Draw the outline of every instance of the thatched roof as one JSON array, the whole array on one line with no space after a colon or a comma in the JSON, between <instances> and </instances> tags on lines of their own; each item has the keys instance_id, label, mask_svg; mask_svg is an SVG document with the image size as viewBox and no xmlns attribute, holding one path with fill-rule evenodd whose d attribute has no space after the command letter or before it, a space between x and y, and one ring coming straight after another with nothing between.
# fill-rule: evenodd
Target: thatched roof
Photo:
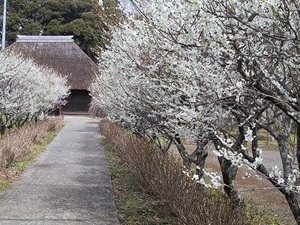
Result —
<instances>
[{"instance_id":1,"label":"thatched roof","mask_svg":"<svg viewBox=\"0 0 300 225\"><path fill-rule=\"evenodd\" d=\"M26 57L30 57L38 64L42 66L48 67L58 72L64 76L67 76L68 78L69 85L71 85L71 89L77 89L82 90L88 88L92 80L94 75L98 70L98 66L76 45L73 39L73 36L32 36L18 35L17 40L10 48L20 53Z\"/></svg>"}]
</instances>

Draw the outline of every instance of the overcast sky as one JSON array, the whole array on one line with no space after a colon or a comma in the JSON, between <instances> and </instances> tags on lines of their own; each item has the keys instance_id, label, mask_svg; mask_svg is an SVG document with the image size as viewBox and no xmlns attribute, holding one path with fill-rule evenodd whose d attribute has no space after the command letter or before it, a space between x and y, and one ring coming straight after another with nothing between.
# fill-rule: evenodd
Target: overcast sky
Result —
<instances>
[{"instance_id":1,"label":"overcast sky","mask_svg":"<svg viewBox=\"0 0 300 225\"><path fill-rule=\"evenodd\" d=\"M124 8L128 9L132 8L130 0L119 0L119 1ZM102 4L102 0L99 0L99 3Z\"/></svg>"}]
</instances>

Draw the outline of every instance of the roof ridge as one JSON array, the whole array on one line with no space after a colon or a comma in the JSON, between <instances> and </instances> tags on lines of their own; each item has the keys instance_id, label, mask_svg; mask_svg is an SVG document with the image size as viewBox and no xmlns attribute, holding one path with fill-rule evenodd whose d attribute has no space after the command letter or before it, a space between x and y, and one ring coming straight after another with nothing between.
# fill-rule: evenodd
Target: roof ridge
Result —
<instances>
[{"instance_id":1,"label":"roof ridge","mask_svg":"<svg viewBox=\"0 0 300 225\"><path fill-rule=\"evenodd\" d=\"M73 35L63 36L50 36L32 35L17 35L17 39L16 42L74 42L73 37L74 37Z\"/></svg>"}]
</instances>

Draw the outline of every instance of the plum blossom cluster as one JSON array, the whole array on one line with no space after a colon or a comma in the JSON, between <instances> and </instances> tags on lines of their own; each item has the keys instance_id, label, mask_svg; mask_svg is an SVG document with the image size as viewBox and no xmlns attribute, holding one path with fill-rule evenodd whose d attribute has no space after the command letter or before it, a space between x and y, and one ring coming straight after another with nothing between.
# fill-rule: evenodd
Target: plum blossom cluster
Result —
<instances>
[{"instance_id":1,"label":"plum blossom cluster","mask_svg":"<svg viewBox=\"0 0 300 225\"><path fill-rule=\"evenodd\" d=\"M300 224L300 194L298 190L299 176L299 163L294 164L289 157L296 148L297 163L300 159L300 144L291 145L289 141L292 135L300 140L300 110L299 106L300 96L300 52L299 48L300 36L300 2L296 0L248 0L202 0L196 1L176 0L152 0L147 2L135 1L139 13L128 14L126 20L112 31L113 39L109 48L101 55L101 65L103 69L90 88L95 104L105 111L110 119L123 125L137 134L148 138L159 144L163 151L167 150L171 143L175 144L188 170L194 164L201 169L196 170L197 181L203 181L211 176L205 171L204 166L209 147L213 147L218 158L223 177L224 191L235 200L239 197L233 184L239 167L245 165L261 174L273 184L286 198L298 223ZM281 160L282 175L274 170L270 170L263 165L262 151L259 147L263 140L259 137L262 132L266 133L276 141ZM193 152L186 150L185 139L193 140L196 146Z\"/></svg>"},{"instance_id":2,"label":"plum blossom cluster","mask_svg":"<svg viewBox=\"0 0 300 225\"><path fill-rule=\"evenodd\" d=\"M209 172L204 169L197 167L197 169L201 169L203 172L205 176L206 177L200 177L198 174L191 171L186 168L184 168L183 173L192 180L199 184L200 184L206 188L212 188L217 189L224 185L221 180L221 177L215 172Z\"/></svg>"},{"instance_id":3,"label":"plum blossom cluster","mask_svg":"<svg viewBox=\"0 0 300 225\"><path fill-rule=\"evenodd\" d=\"M39 67L29 59L25 59L19 55L13 53L1 52L0 55L0 120L1 133L7 128L15 126L20 126L25 123L33 120L43 112L44 113L54 110L66 103L64 100L69 94L69 88L66 79L53 71Z\"/></svg>"}]
</instances>

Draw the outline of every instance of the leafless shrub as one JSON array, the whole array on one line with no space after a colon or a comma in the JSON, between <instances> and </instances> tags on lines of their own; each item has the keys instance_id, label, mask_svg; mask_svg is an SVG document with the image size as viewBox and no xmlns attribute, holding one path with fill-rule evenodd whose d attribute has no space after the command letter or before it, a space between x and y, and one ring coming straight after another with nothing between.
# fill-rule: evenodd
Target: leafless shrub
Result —
<instances>
[{"instance_id":1,"label":"leafless shrub","mask_svg":"<svg viewBox=\"0 0 300 225\"><path fill-rule=\"evenodd\" d=\"M162 154L157 148L146 141L137 137L118 126L103 120L100 125L102 134L106 136L109 142L119 155L128 165L134 175L145 190L158 198L162 201L176 214L183 224L193 225L206 224L211 224L218 225L229 224L234 225L249 224L245 214L245 208L242 204L240 207L235 207L222 193L210 191L206 192L200 191L199 186L182 172L183 171L182 164L178 163L176 159L170 156Z\"/></svg>"},{"instance_id":2,"label":"leafless shrub","mask_svg":"<svg viewBox=\"0 0 300 225\"><path fill-rule=\"evenodd\" d=\"M20 157L24 156L28 151L30 147L34 143L41 141L41 140L48 131L52 131L62 125L62 119L58 118L52 118L47 120L37 122L32 124L28 124L18 129L13 129L9 130L4 134L0 140L0 168L4 168L9 166L13 162Z\"/></svg>"}]
</instances>

